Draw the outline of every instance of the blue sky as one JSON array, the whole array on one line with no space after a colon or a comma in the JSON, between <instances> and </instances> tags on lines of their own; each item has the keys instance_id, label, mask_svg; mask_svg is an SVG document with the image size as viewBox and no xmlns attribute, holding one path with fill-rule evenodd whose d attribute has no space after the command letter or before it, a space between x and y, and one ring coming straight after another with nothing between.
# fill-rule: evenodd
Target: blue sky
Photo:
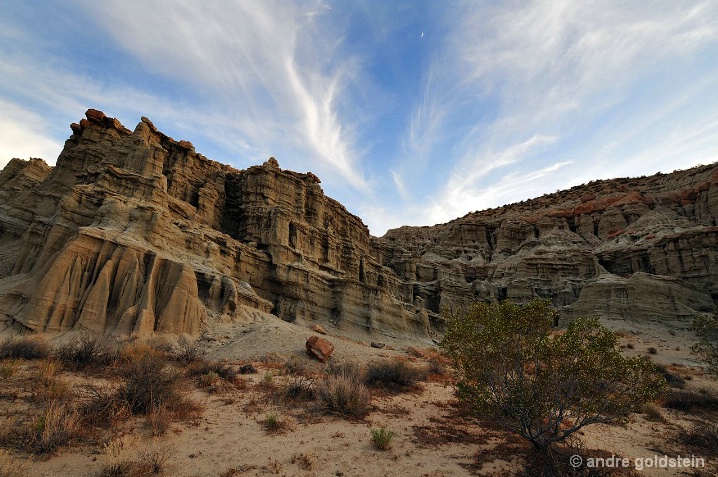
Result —
<instances>
[{"instance_id":1,"label":"blue sky","mask_svg":"<svg viewBox=\"0 0 718 477\"><path fill-rule=\"evenodd\" d=\"M239 1L46 1L2 0L0 20L0 167L13 157L41 157L53 164L70 132L69 124L82 118L86 108L100 109L132 129L143 115L169 136L192 141L199 153L242 169L276 156L282 168L318 174L325 192L362 218L375 236L400 225L433 225L479 210L521 200L598 179L665 172L718 161L718 4L715 0L515 1Z\"/></svg>"}]
</instances>

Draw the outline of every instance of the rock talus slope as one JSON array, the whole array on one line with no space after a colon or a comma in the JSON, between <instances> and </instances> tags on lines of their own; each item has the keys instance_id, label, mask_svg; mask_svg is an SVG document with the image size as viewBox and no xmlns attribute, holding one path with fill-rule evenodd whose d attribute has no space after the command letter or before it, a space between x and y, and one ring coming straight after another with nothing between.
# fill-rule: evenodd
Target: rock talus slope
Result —
<instances>
[{"instance_id":1,"label":"rock talus slope","mask_svg":"<svg viewBox=\"0 0 718 477\"><path fill-rule=\"evenodd\" d=\"M642 178L599 181L522 203L470 214L448 223L430 227L404 227L389 231L383 238L372 237L362 221L323 193L316 175L282 170L272 157L262 165L240 170L206 159L188 141L176 141L162 133L145 117L132 132L100 111L88 110L85 119L74 125L54 168L37 159L13 159L0 174L0 328L12 326L53 333L84 329L105 333L198 333L207 321L245 320L247 306L298 323L317 322L341 331L427 341L442 329L441 309L462 307L474 300L528 300L535 296L549 298L565 316L592 315L632 320L684 320L712 309L718 296L718 168L714 165Z\"/></svg>"}]
</instances>

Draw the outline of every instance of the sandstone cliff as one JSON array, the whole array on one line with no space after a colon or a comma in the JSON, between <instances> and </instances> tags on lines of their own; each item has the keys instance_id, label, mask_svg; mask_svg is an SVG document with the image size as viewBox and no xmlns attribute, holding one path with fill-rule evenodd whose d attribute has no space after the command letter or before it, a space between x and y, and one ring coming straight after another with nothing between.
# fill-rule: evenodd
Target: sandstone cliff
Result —
<instances>
[{"instance_id":1,"label":"sandstone cliff","mask_svg":"<svg viewBox=\"0 0 718 477\"><path fill-rule=\"evenodd\" d=\"M459 307L472 300L510 300L524 302L534 297L549 298L564 316L593 315L605 318L688 322L695 313L712 311L718 295L718 166L714 164L683 171L640 178L598 181L524 202L474 213L448 223L431 227L404 227L389 231L383 238L373 238L372 245L382 263L396 271L400 279L411 283L430 309L436 311L443 307Z\"/></svg>"},{"instance_id":2,"label":"sandstone cliff","mask_svg":"<svg viewBox=\"0 0 718 477\"><path fill-rule=\"evenodd\" d=\"M325 196L315 175L283 171L272 157L265 164L240 171L204 158L188 141L176 141L158 131L145 117L132 132L100 111L88 110L82 122L70 125L73 131L53 169L40 160L11 160L0 176L0 323L26 327L36 331L59 332L82 329L115 333L198 333L206 320L241 320L243 307L255 308L294 322L319 321L343 330L359 330L369 335L408 336L426 340L431 326L429 312L403 299L411 288L372 258L368 228L337 202Z\"/></svg>"},{"instance_id":3,"label":"sandstone cliff","mask_svg":"<svg viewBox=\"0 0 718 477\"><path fill-rule=\"evenodd\" d=\"M568 317L585 314L624 319L682 320L712 308L718 296L718 168L714 165L653 177L600 181L522 203L475 213L435 227L403 227L373 238L362 221L323 193L316 175L282 170L275 159L241 171L204 158L188 141L176 141L162 133L145 117L132 132L100 111L88 110L84 120L71 125L72 133L53 169L38 159L12 160L0 174L0 327L17 326L50 333L84 329L107 333L199 333L204 323L247 319L246 307L273 313L285 320L305 324L316 321L341 331L426 340L441 330L440 309L460 307L474 300L527 300L534 296L547 297Z\"/></svg>"}]
</instances>

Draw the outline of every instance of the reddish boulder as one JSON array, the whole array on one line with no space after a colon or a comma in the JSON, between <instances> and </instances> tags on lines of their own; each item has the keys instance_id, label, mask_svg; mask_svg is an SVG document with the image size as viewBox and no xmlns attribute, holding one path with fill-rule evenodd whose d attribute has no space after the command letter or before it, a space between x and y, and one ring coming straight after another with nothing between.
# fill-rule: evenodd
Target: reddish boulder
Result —
<instances>
[{"instance_id":1,"label":"reddish boulder","mask_svg":"<svg viewBox=\"0 0 718 477\"><path fill-rule=\"evenodd\" d=\"M306 348L309 355L314 357L318 359L322 362L325 362L330 356L334 349L334 346L330 342L325 339L315 335L308 338L306 342Z\"/></svg>"}]
</instances>

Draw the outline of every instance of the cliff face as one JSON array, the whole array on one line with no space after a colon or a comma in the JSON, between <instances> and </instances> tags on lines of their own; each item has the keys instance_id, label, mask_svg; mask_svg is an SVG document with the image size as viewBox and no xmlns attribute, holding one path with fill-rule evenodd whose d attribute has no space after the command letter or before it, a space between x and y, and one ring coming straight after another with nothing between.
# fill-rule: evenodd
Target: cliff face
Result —
<instances>
[{"instance_id":1,"label":"cliff face","mask_svg":"<svg viewBox=\"0 0 718 477\"><path fill-rule=\"evenodd\" d=\"M471 214L448 223L431 227L404 227L389 231L383 238L374 238L372 244L382 262L396 271L401 279L412 283L432 310L462 306L473 300L510 300L524 302L534 297L549 298L564 316L592 315L620 319L686 321L697 313L711 311L718 296L718 169L715 164L678 172L641 178L598 181L521 203Z\"/></svg>"},{"instance_id":2,"label":"cliff face","mask_svg":"<svg viewBox=\"0 0 718 477\"><path fill-rule=\"evenodd\" d=\"M596 315L612 318L670 320L691 318L697 312L710 311L718 297L718 167L704 166L668 175L597 182L519 204L476 213L435 227L401 227L380 238L371 237L364 223L322 192L317 176L282 170L272 157L262 165L239 170L205 159L188 141L176 141L163 134L145 117L132 132L97 110L88 110L81 123L70 125L73 131L53 169L38 159L11 161L0 174L0 327L21 326L38 331L61 332L82 328L107 333L198 333L208 320L240 320L248 306L300 323L318 321L341 330L364 331L368 334L427 340L441 330L440 309L460 307L474 300L528 300L534 296L550 298L565 316Z\"/></svg>"},{"instance_id":3,"label":"cliff face","mask_svg":"<svg viewBox=\"0 0 718 477\"><path fill-rule=\"evenodd\" d=\"M430 321L427 311L402 301L406 286L371 257L369 229L337 202L323 195L317 176L281 170L276 160L241 171L206 159L187 141L176 141L159 132L145 117L132 132L97 110L88 110L86 119L71 126L73 131L53 169L40 160L12 160L0 174L0 320L7 326L15 323L37 331L60 332L77 329L117 333L198 333L206 320L240 320L242 305L260 309L290 321L318 320L342 328L358 328L370 334L406 336L428 339Z\"/></svg>"}]
</instances>

